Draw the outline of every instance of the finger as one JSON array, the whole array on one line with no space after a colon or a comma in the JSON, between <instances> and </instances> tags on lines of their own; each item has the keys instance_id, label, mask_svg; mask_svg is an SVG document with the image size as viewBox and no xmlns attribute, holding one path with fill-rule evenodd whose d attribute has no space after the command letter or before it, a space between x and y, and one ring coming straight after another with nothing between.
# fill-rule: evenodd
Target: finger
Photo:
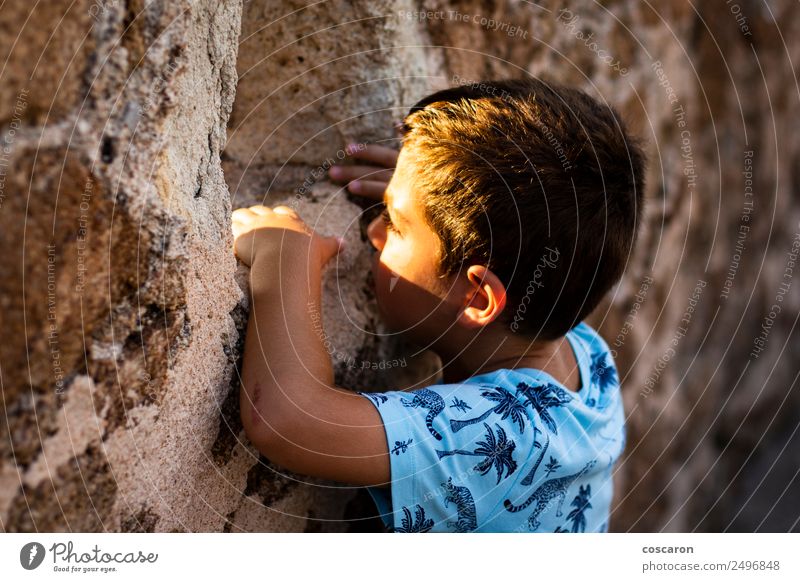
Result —
<instances>
[{"instance_id":1,"label":"finger","mask_svg":"<svg viewBox=\"0 0 800 582\"><path fill-rule=\"evenodd\" d=\"M300 218L297 212L293 209L287 206L281 205L274 208L271 210L277 214L281 214L291 216L295 218Z\"/></svg>"},{"instance_id":2,"label":"finger","mask_svg":"<svg viewBox=\"0 0 800 582\"><path fill-rule=\"evenodd\" d=\"M252 206L248 209L254 214L262 216L267 215L273 210L265 206L261 205L255 205L257 206Z\"/></svg>"},{"instance_id":3,"label":"finger","mask_svg":"<svg viewBox=\"0 0 800 582\"><path fill-rule=\"evenodd\" d=\"M246 208L240 208L233 211L232 216L232 220L241 222L246 224L252 222L256 216L250 209Z\"/></svg>"},{"instance_id":4,"label":"finger","mask_svg":"<svg viewBox=\"0 0 800 582\"><path fill-rule=\"evenodd\" d=\"M398 151L387 147L374 144L370 144L360 148L358 144L349 144L347 151L353 158L371 162L387 168L395 168L399 154Z\"/></svg>"},{"instance_id":5,"label":"finger","mask_svg":"<svg viewBox=\"0 0 800 582\"><path fill-rule=\"evenodd\" d=\"M377 181L382 181L388 183L391 178L393 173L393 169L385 169L374 166L354 165L351 166L337 165L330 168L329 173L332 180L339 182L347 182L358 179L365 179Z\"/></svg>"},{"instance_id":6,"label":"finger","mask_svg":"<svg viewBox=\"0 0 800 582\"><path fill-rule=\"evenodd\" d=\"M355 194L377 200L383 200L384 194L387 184L383 182L364 180L355 180L357 181L350 182L347 187L349 191Z\"/></svg>"},{"instance_id":7,"label":"finger","mask_svg":"<svg viewBox=\"0 0 800 582\"><path fill-rule=\"evenodd\" d=\"M234 222L231 226L231 230L233 230L233 240L235 241L241 236L251 230L247 226L239 222Z\"/></svg>"},{"instance_id":8,"label":"finger","mask_svg":"<svg viewBox=\"0 0 800 582\"><path fill-rule=\"evenodd\" d=\"M336 237L324 237L321 242L321 253L322 265L327 264L331 259L342 251L344 247L344 243L343 240Z\"/></svg>"}]
</instances>

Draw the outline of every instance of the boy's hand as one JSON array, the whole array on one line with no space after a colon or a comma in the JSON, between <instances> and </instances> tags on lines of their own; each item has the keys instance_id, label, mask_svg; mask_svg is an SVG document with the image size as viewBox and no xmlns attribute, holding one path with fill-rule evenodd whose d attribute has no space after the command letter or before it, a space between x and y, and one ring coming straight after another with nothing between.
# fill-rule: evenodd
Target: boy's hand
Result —
<instances>
[{"instance_id":1,"label":"boy's hand","mask_svg":"<svg viewBox=\"0 0 800 582\"><path fill-rule=\"evenodd\" d=\"M342 249L342 242L336 237L320 235L308 226L293 209L286 206L277 206L271 209L262 205L236 209L232 214L232 226L234 237L234 251L237 257L248 266L252 266L258 256L277 257L279 253L295 248L321 268Z\"/></svg>"},{"instance_id":2,"label":"boy's hand","mask_svg":"<svg viewBox=\"0 0 800 582\"><path fill-rule=\"evenodd\" d=\"M336 165L330 168L329 175L332 181L339 183L348 182L347 188L351 193L382 201L386 187L392 176L399 155L397 151L387 147L376 145L369 145L360 149L357 144L349 144L346 149L347 153L357 159L366 161L376 165L356 165L348 166Z\"/></svg>"}]
</instances>

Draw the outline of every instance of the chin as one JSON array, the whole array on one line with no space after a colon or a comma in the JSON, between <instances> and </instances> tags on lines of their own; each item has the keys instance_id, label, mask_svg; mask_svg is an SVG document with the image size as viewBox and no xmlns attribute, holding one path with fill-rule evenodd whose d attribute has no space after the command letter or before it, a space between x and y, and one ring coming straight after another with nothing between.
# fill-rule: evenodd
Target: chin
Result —
<instances>
[{"instance_id":1,"label":"chin","mask_svg":"<svg viewBox=\"0 0 800 582\"><path fill-rule=\"evenodd\" d=\"M378 313L385 329L388 333L397 334L408 337L408 332L413 323L407 322L397 317L403 313L403 307L383 302L377 296L377 301Z\"/></svg>"},{"instance_id":2,"label":"chin","mask_svg":"<svg viewBox=\"0 0 800 582\"><path fill-rule=\"evenodd\" d=\"M387 331L394 333L402 332L403 328L398 329L398 323L394 319L394 315L396 312L396 308L381 301L380 297L376 297L376 301L379 315Z\"/></svg>"}]
</instances>

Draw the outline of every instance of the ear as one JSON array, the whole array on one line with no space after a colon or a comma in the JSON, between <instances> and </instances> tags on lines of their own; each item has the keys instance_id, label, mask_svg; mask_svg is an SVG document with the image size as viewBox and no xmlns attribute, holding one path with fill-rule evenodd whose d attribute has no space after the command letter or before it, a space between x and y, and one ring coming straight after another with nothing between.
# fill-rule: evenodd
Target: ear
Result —
<instances>
[{"instance_id":1,"label":"ear","mask_svg":"<svg viewBox=\"0 0 800 582\"><path fill-rule=\"evenodd\" d=\"M469 295L466 305L458 316L458 323L470 328L478 328L488 325L502 313L506 303L506 291L502 282L491 270L481 265L471 265L466 274L469 287Z\"/></svg>"}]
</instances>

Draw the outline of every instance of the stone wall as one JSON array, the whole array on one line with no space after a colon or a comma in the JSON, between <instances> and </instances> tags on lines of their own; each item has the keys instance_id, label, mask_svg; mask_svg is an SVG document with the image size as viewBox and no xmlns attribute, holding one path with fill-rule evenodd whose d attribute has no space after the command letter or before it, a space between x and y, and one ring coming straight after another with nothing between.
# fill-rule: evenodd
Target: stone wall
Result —
<instances>
[{"instance_id":1,"label":"stone wall","mask_svg":"<svg viewBox=\"0 0 800 582\"><path fill-rule=\"evenodd\" d=\"M616 106L650 145L643 237L622 282L591 318L618 356L629 423L627 450L616 471L612 531L786 531L797 527L798 391L800 284L792 284L791 247L800 230L800 144L793 123L800 93L791 63L800 62L798 7L790 2L673 3L652 8L639 2L395 2L272 2L97 0L71 4L13 2L0 9L0 146L0 241L7 257L0 265L0 383L0 526L5 531L374 531L378 526L365 491L280 471L245 441L238 417L237 366L247 308L243 270L231 254L230 210L253 203L290 204L323 233L345 235L349 243L338 267L326 271L323 317L340 385L398 387L432 378L436 357L384 336L365 280L369 256L364 229L375 210L325 181L324 171L347 141L396 144L392 125L420 97L437 88L484 79L531 74L578 85ZM410 362L399 374L355 372L349 364L399 356Z\"/></svg>"},{"instance_id":2,"label":"stone wall","mask_svg":"<svg viewBox=\"0 0 800 582\"><path fill-rule=\"evenodd\" d=\"M236 58L242 8L236 3L200 2L78 2L66 9L59 3L13 3L2 10L2 123L10 149L2 208L2 244L9 257L0 268L4 338L0 351L4 408L0 444L0 520L7 531L152 531L221 530L243 496L248 465L246 449L222 452L220 410L229 393L238 337L236 308L242 294L235 282L229 225L230 202L219 159L236 87Z\"/></svg>"}]
</instances>

